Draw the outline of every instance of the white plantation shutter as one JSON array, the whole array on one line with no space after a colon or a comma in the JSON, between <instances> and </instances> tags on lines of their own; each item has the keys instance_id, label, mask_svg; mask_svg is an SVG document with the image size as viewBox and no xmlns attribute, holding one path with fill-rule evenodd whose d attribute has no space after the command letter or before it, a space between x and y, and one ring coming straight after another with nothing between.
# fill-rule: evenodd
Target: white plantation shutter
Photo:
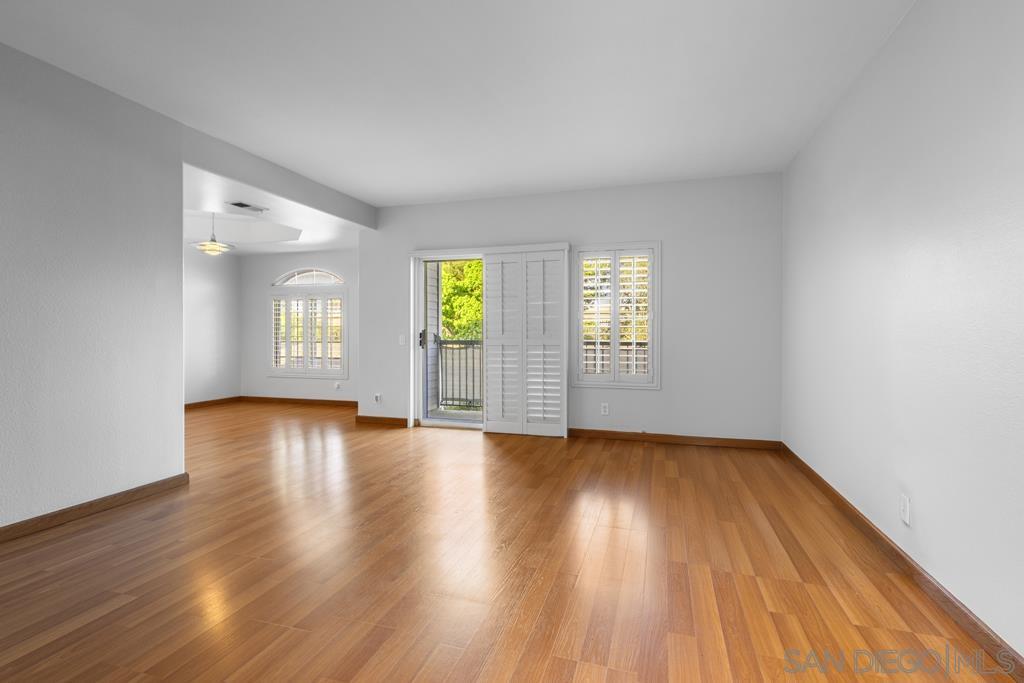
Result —
<instances>
[{"instance_id":1,"label":"white plantation shutter","mask_svg":"<svg viewBox=\"0 0 1024 683\"><path fill-rule=\"evenodd\" d=\"M650 290L650 256L646 253L621 253L618 258L618 289L617 293L618 307L618 371L620 378L629 377L642 378L650 375L649 351L650 329Z\"/></svg>"},{"instance_id":2,"label":"white plantation shutter","mask_svg":"<svg viewBox=\"0 0 1024 683\"><path fill-rule=\"evenodd\" d=\"M323 302L320 298L309 297L307 301L307 318L306 323L307 331L306 335L308 348L306 368L312 370L320 369L323 364Z\"/></svg>"},{"instance_id":3,"label":"white plantation shutter","mask_svg":"<svg viewBox=\"0 0 1024 683\"><path fill-rule=\"evenodd\" d=\"M347 377L343 299L340 294L315 294L291 292L286 296L271 296L271 309L270 340L271 370L274 374L290 376L314 376Z\"/></svg>"},{"instance_id":4,"label":"white plantation shutter","mask_svg":"<svg viewBox=\"0 0 1024 683\"><path fill-rule=\"evenodd\" d=\"M484 426L485 431L560 436L566 433L566 377L567 295L565 250L537 252L489 254L484 257L484 345L485 381Z\"/></svg>"},{"instance_id":5,"label":"white plantation shutter","mask_svg":"<svg viewBox=\"0 0 1024 683\"><path fill-rule=\"evenodd\" d=\"M523 259L521 253L504 253L484 256L484 352L485 376L484 429L492 432L523 433Z\"/></svg>"},{"instance_id":6,"label":"white plantation shutter","mask_svg":"<svg viewBox=\"0 0 1024 683\"><path fill-rule=\"evenodd\" d=\"M576 252L576 284L578 293L575 382L579 386L619 386L639 388L660 388L657 339L657 302L656 271L660 250L659 243L635 243L607 248L582 248Z\"/></svg>"},{"instance_id":7,"label":"white plantation shutter","mask_svg":"<svg viewBox=\"0 0 1024 683\"><path fill-rule=\"evenodd\" d=\"M286 312L287 304L285 299L274 297L272 301L272 368L277 369L282 369L286 367L287 361L286 339L287 323L287 317Z\"/></svg>"},{"instance_id":8,"label":"white plantation shutter","mask_svg":"<svg viewBox=\"0 0 1024 683\"><path fill-rule=\"evenodd\" d=\"M614 254L592 254L580 258L580 318L581 324L579 357L581 374L594 377L610 377L612 373L611 353L612 341L612 324L613 314L612 277Z\"/></svg>"},{"instance_id":9,"label":"white plantation shutter","mask_svg":"<svg viewBox=\"0 0 1024 683\"><path fill-rule=\"evenodd\" d=\"M341 297L334 296L327 298L327 313L325 321L327 348L328 370L343 370L344 348L344 334L343 303Z\"/></svg>"},{"instance_id":10,"label":"white plantation shutter","mask_svg":"<svg viewBox=\"0 0 1024 683\"><path fill-rule=\"evenodd\" d=\"M565 409L565 304L566 276L564 251L526 253L526 320L525 337L526 359L526 416L525 433L556 436L564 435Z\"/></svg>"},{"instance_id":11,"label":"white plantation shutter","mask_svg":"<svg viewBox=\"0 0 1024 683\"><path fill-rule=\"evenodd\" d=\"M288 327L288 344L289 368L293 370L301 370L305 368L305 335L304 300L299 298L289 300Z\"/></svg>"}]
</instances>

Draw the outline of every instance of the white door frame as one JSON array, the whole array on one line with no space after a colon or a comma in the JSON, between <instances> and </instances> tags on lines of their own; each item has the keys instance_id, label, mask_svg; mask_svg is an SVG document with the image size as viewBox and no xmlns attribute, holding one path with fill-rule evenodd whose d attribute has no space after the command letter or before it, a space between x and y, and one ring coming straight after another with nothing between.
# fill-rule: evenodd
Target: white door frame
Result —
<instances>
[{"instance_id":1,"label":"white door frame","mask_svg":"<svg viewBox=\"0 0 1024 683\"><path fill-rule=\"evenodd\" d=\"M568 278L571 245L566 242L528 244L410 251L410 318L408 335L410 354L409 399L408 404L407 427L413 427L418 422L423 423L423 356L418 345L418 335L425 323L424 296L424 262L430 260L450 260L483 259L485 255L498 253L560 250L566 252L566 273ZM571 305L572 290L567 288L565 296L567 309ZM568 340L566 338L566 356L569 357ZM485 384L483 396L486 396L486 375L483 379ZM567 376L565 390L569 389Z\"/></svg>"},{"instance_id":2,"label":"white door frame","mask_svg":"<svg viewBox=\"0 0 1024 683\"><path fill-rule=\"evenodd\" d=\"M483 259L483 253L478 250L453 250L449 251L429 251L413 252L410 259L411 293L412 300L409 338L410 342L410 409L407 421L408 426L413 427L418 421L420 425L476 429L482 429L482 424L456 422L449 420L433 420L427 417L423 401L424 381L423 355L418 342L419 332L424 329L426 322L425 297L424 287L425 275L424 262L432 261Z\"/></svg>"}]
</instances>

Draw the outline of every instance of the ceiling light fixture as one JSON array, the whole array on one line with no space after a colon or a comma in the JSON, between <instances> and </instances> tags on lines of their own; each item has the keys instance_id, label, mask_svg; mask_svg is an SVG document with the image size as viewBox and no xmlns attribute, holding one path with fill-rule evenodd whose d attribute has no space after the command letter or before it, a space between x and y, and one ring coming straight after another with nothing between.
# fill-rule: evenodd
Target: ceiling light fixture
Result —
<instances>
[{"instance_id":1,"label":"ceiling light fixture","mask_svg":"<svg viewBox=\"0 0 1024 683\"><path fill-rule=\"evenodd\" d=\"M215 214L211 211L211 235L208 241L193 243L196 248L207 255L216 256L227 252L234 248L233 245L218 241L215 234Z\"/></svg>"}]
</instances>

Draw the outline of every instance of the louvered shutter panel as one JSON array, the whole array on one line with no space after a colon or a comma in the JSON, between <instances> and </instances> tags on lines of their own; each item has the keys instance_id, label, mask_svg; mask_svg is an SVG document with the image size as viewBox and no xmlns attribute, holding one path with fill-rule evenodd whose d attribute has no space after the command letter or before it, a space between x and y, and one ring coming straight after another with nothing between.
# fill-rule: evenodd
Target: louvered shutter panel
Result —
<instances>
[{"instance_id":1,"label":"louvered shutter panel","mask_svg":"<svg viewBox=\"0 0 1024 683\"><path fill-rule=\"evenodd\" d=\"M279 298L272 298L272 368L277 369L284 369L287 364L286 334L287 328L287 303L285 299Z\"/></svg>"},{"instance_id":2,"label":"louvered shutter panel","mask_svg":"<svg viewBox=\"0 0 1024 683\"><path fill-rule=\"evenodd\" d=\"M320 375L329 373L341 376L345 371L344 344L344 320L343 297L338 295L321 296L308 294L298 294L287 297L277 296L271 298L271 364L274 372L289 375Z\"/></svg>"},{"instance_id":3,"label":"louvered shutter panel","mask_svg":"<svg viewBox=\"0 0 1024 683\"><path fill-rule=\"evenodd\" d=\"M585 378L610 378L612 374L612 342L613 294L612 289L614 252L581 254L579 259L580 287L579 307L580 323L579 374Z\"/></svg>"},{"instance_id":4,"label":"louvered shutter panel","mask_svg":"<svg viewBox=\"0 0 1024 683\"><path fill-rule=\"evenodd\" d=\"M485 381L484 431L508 433L524 433L523 380L523 256L519 253L504 253L484 256L484 347Z\"/></svg>"},{"instance_id":5,"label":"louvered shutter panel","mask_svg":"<svg viewBox=\"0 0 1024 683\"><path fill-rule=\"evenodd\" d=\"M566 266L565 253L561 251L525 253L525 285L526 319L524 342L526 354L525 401L526 403L525 434L564 436L566 431L566 288Z\"/></svg>"}]
</instances>

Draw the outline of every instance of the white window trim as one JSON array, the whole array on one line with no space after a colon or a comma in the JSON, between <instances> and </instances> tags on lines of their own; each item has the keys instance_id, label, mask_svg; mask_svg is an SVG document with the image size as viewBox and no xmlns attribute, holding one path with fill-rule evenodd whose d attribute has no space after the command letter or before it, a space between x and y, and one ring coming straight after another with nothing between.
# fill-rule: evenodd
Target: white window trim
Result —
<instances>
[{"instance_id":1,"label":"white window trim","mask_svg":"<svg viewBox=\"0 0 1024 683\"><path fill-rule=\"evenodd\" d=\"M580 388L611 388L661 390L661 352L660 323L661 301L660 271L661 263L661 241L656 241L593 244L576 246L572 251L572 292L574 308L573 341L571 352L572 368L572 386ZM618 376L618 261L616 256L633 251L652 253L649 281L650 295L650 342L654 347L648 351L651 368L650 378L628 379ZM612 256L612 289L614 294L612 310L612 362L613 372L606 378L598 379L591 376L584 377L582 373L582 286L581 269L583 256Z\"/></svg>"},{"instance_id":2,"label":"white window trim","mask_svg":"<svg viewBox=\"0 0 1024 683\"><path fill-rule=\"evenodd\" d=\"M345 282L343 277L331 271L321 268L311 267L295 269L283 274L271 285L276 288L280 287L284 287L297 289L301 288L316 287L343 286ZM332 277L337 278L340 282L313 284L302 284L298 285L292 284L287 284L287 281L298 275L316 271Z\"/></svg>"},{"instance_id":3,"label":"white window trim","mask_svg":"<svg viewBox=\"0 0 1024 683\"><path fill-rule=\"evenodd\" d=\"M313 285L307 286L285 285L277 285L270 288L267 299L268 309L266 331L266 356L269 368L268 377L276 378L348 380L349 376L349 303L347 287L343 285ZM327 369L305 370L300 371L293 368L273 368L274 347L273 328L274 320L273 305L274 299L282 299L286 301L297 298L307 299L311 297L324 299L331 298L340 298L342 302L342 347L341 368L334 370ZM326 307L323 308L324 321L326 325ZM304 315L308 314L304 306Z\"/></svg>"}]
</instances>

